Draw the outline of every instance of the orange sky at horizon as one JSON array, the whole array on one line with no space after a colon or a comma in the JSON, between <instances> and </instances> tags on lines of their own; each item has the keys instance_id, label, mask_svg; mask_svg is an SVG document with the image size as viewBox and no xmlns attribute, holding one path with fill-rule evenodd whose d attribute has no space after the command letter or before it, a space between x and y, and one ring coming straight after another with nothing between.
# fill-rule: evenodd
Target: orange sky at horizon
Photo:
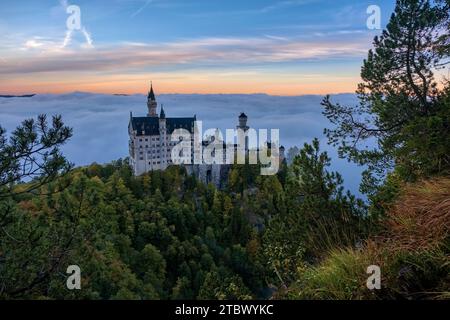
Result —
<instances>
[{"instance_id":1,"label":"orange sky at horizon","mask_svg":"<svg viewBox=\"0 0 450 320\"><path fill-rule=\"evenodd\" d=\"M354 93L357 87L358 78L343 77L342 79L321 79L316 77L312 79L307 77L301 80L301 74L298 79L272 79L268 78L234 79L216 79L210 76L203 76L195 77L195 75L184 76L184 79L174 79L170 76L163 77L159 75L153 76L149 75L130 79L119 77L100 78L95 80L77 79L61 81L56 80L22 79L18 78L14 79L0 80L0 94L42 94L47 93L60 94L78 91L107 94L142 94L147 93L152 80L156 94L249 94L262 93L270 95L290 96L314 94L321 95L343 93Z\"/></svg>"}]
</instances>

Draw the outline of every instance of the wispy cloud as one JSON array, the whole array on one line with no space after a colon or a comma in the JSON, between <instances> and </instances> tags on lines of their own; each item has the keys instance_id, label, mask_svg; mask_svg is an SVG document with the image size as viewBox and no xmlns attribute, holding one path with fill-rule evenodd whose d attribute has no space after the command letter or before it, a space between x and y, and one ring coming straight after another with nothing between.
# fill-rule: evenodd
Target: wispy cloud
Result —
<instances>
[{"instance_id":1,"label":"wispy cloud","mask_svg":"<svg viewBox=\"0 0 450 320\"><path fill-rule=\"evenodd\" d=\"M93 46L93 41L90 33L89 33L85 27L84 26L81 30L81 31L84 36L86 40L86 46L90 48L94 47Z\"/></svg>"},{"instance_id":2,"label":"wispy cloud","mask_svg":"<svg viewBox=\"0 0 450 320\"><path fill-rule=\"evenodd\" d=\"M266 6L258 10L258 11L262 13L266 13L272 11L282 9L287 7L300 6L309 4L320 1L321 0L287 0L285 1L279 1L274 4Z\"/></svg>"},{"instance_id":3,"label":"wispy cloud","mask_svg":"<svg viewBox=\"0 0 450 320\"><path fill-rule=\"evenodd\" d=\"M26 49L27 48L32 48L30 49L42 47L45 44L34 39L32 39L27 41L26 41L24 45Z\"/></svg>"},{"instance_id":4,"label":"wispy cloud","mask_svg":"<svg viewBox=\"0 0 450 320\"><path fill-rule=\"evenodd\" d=\"M12 59L15 63L0 66L0 73L11 74L46 72L83 71L133 69L146 67L165 66L175 67L189 64L240 65L245 64L249 65L310 60L333 59L364 56L367 50L366 42L359 39L344 42L325 38L311 41L270 36L254 38L203 38L155 44L139 43L126 43L119 45L101 47L90 50L54 50L55 46L48 42L40 42L36 40L30 40L25 43L25 47L34 49L34 51ZM35 50L40 50L40 54L35 54Z\"/></svg>"},{"instance_id":5,"label":"wispy cloud","mask_svg":"<svg viewBox=\"0 0 450 320\"><path fill-rule=\"evenodd\" d=\"M133 17L134 17L141 13L144 9L146 9L147 6L153 2L153 0L146 0L144 4L136 11L130 16Z\"/></svg>"},{"instance_id":6,"label":"wispy cloud","mask_svg":"<svg viewBox=\"0 0 450 320\"><path fill-rule=\"evenodd\" d=\"M66 31L66 35L63 41L62 48L64 48L68 46L71 42L72 40L72 36L73 30L70 29Z\"/></svg>"}]
</instances>

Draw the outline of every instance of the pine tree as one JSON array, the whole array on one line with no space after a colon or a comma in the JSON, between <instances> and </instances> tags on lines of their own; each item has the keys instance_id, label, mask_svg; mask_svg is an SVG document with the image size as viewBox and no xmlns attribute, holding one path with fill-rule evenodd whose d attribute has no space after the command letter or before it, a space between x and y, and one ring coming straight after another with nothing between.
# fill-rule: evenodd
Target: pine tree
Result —
<instances>
[{"instance_id":1,"label":"pine tree","mask_svg":"<svg viewBox=\"0 0 450 320\"><path fill-rule=\"evenodd\" d=\"M336 127L325 131L331 144L339 146L339 155L359 164L368 166L364 176L363 191L370 193L382 182L387 173L392 171L395 166L399 168L403 179L412 181L419 175L427 175L446 170L450 167L449 149L441 149L430 156L427 152L432 149L436 134L442 137L448 136L448 104L443 106L446 89L440 91L435 73L448 62L449 51L444 49L446 39L441 35L448 31L449 5L443 1L437 2L426 0L398 0L393 14L383 33L374 39L374 50L370 50L361 70L362 83L358 87L357 93L360 103L356 106L345 106L332 102L328 95L323 101L324 113ZM420 134L427 147L419 149L416 138Z\"/></svg>"}]
</instances>

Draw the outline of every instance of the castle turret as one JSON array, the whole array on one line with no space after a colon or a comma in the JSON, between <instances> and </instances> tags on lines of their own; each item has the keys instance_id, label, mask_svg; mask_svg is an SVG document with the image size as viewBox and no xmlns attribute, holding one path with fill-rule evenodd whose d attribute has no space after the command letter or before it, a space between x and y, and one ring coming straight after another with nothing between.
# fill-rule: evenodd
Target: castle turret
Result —
<instances>
[{"instance_id":1,"label":"castle turret","mask_svg":"<svg viewBox=\"0 0 450 320\"><path fill-rule=\"evenodd\" d=\"M159 125L160 135L163 136L164 136L164 140L165 142L166 128L166 118L163 105L161 105L161 109L159 119Z\"/></svg>"},{"instance_id":2,"label":"castle turret","mask_svg":"<svg viewBox=\"0 0 450 320\"><path fill-rule=\"evenodd\" d=\"M249 148L249 139L247 131L249 130L249 127L247 125L247 121L248 117L247 116L243 111L239 117L239 124L237 127L238 131L241 130L242 130L243 134L244 142L243 140L245 151L246 152L248 152ZM243 143L239 141L240 138L238 137L238 143Z\"/></svg>"},{"instance_id":3,"label":"castle turret","mask_svg":"<svg viewBox=\"0 0 450 320\"><path fill-rule=\"evenodd\" d=\"M146 116L153 117L157 117L157 104L155 96L153 89L152 84L151 85L150 90L148 94L147 101L148 111L148 115Z\"/></svg>"},{"instance_id":4,"label":"castle turret","mask_svg":"<svg viewBox=\"0 0 450 320\"><path fill-rule=\"evenodd\" d=\"M241 113L241 115L239 117L239 125L237 127L238 129L242 129L244 132L248 130L250 128L247 125L247 120L248 118L245 113Z\"/></svg>"},{"instance_id":5,"label":"castle turret","mask_svg":"<svg viewBox=\"0 0 450 320\"><path fill-rule=\"evenodd\" d=\"M165 170L168 164L168 160L170 159L170 152L167 151L167 143L168 143L167 139L167 135L166 118L163 105L161 105L161 109L159 119L159 126L160 146L159 144L160 150L159 156L160 158L160 168L161 170Z\"/></svg>"}]
</instances>

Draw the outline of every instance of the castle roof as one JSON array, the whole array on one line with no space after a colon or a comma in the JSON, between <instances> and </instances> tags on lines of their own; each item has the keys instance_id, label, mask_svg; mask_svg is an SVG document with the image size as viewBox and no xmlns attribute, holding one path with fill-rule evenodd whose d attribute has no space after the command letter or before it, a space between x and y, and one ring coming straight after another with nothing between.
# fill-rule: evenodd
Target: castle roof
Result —
<instances>
[{"instance_id":1,"label":"castle roof","mask_svg":"<svg viewBox=\"0 0 450 320\"><path fill-rule=\"evenodd\" d=\"M152 83L151 86L150 90L148 94L148 99L150 99L152 101L156 101L155 95L153 90Z\"/></svg>"},{"instance_id":2,"label":"castle roof","mask_svg":"<svg viewBox=\"0 0 450 320\"><path fill-rule=\"evenodd\" d=\"M138 136L146 135L144 136L158 135L160 134L159 127L159 117L131 117L130 122L132 129L136 131ZM182 128L188 130L192 135L195 119L194 117L188 117L186 118L166 118L166 127L167 133L172 134L175 129Z\"/></svg>"}]
</instances>

